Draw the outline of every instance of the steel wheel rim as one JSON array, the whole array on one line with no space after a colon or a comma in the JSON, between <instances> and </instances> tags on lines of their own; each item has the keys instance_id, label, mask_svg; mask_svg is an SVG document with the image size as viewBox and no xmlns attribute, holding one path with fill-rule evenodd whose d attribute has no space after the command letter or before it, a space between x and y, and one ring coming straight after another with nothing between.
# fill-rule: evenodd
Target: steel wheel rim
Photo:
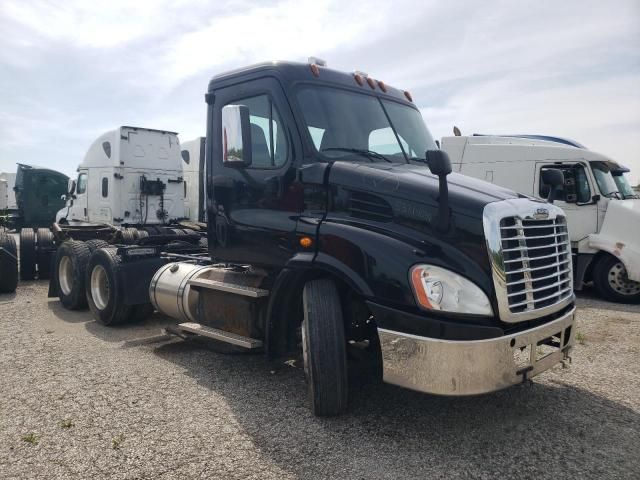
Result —
<instances>
[{"instance_id":1,"label":"steel wheel rim","mask_svg":"<svg viewBox=\"0 0 640 480\"><path fill-rule=\"evenodd\" d=\"M58 274L58 282L61 290L64 295L68 295L72 292L73 278L73 267L71 259L67 256L63 256L61 260L59 265Z\"/></svg>"},{"instance_id":2,"label":"steel wheel rim","mask_svg":"<svg viewBox=\"0 0 640 480\"><path fill-rule=\"evenodd\" d=\"M96 307L100 310L104 310L108 304L110 289L109 281L106 270L100 265L96 265L92 270L90 282L91 296Z\"/></svg>"},{"instance_id":3,"label":"steel wheel rim","mask_svg":"<svg viewBox=\"0 0 640 480\"><path fill-rule=\"evenodd\" d=\"M640 282L636 282L629 279L626 269L622 263L623 262L618 262L610 268L607 278L609 285L613 290L622 295L635 295L640 293Z\"/></svg>"}]
</instances>

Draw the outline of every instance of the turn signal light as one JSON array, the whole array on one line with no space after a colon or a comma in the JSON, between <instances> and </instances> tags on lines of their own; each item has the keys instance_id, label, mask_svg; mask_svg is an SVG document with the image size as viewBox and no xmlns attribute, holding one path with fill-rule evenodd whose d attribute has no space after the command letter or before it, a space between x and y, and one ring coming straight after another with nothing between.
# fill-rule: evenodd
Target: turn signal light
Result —
<instances>
[{"instance_id":1,"label":"turn signal light","mask_svg":"<svg viewBox=\"0 0 640 480\"><path fill-rule=\"evenodd\" d=\"M313 240L309 237L305 236L305 237L300 238L299 243L301 247L306 248L310 248L313 244Z\"/></svg>"}]
</instances>

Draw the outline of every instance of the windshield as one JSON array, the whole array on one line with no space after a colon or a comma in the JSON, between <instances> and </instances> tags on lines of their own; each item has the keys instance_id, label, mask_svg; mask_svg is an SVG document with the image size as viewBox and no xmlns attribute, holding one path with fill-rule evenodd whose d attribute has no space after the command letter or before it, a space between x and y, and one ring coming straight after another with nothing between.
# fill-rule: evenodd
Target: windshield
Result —
<instances>
[{"instance_id":1,"label":"windshield","mask_svg":"<svg viewBox=\"0 0 640 480\"><path fill-rule=\"evenodd\" d=\"M605 162L591 162L591 166L599 189L602 195L609 197L614 196L618 192L618 188L609 168Z\"/></svg>"},{"instance_id":2,"label":"windshield","mask_svg":"<svg viewBox=\"0 0 640 480\"><path fill-rule=\"evenodd\" d=\"M306 86L299 90L297 96L307 127L317 151L330 158L338 160L367 160L372 162L399 161L406 162L411 156L424 159L425 151L437 148L418 111L409 106L386 100L380 100L376 96L354 93L336 88L326 87Z\"/></svg>"},{"instance_id":3,"label":"windshield","mask_svg":"<svg viewBox=\"0 0 640 480\"><path fill-rule=\"evenodd\" d=\"M613 171L612 174L618 190L624 199L638 198L638 197L633 190L628 180L624 174L624 172L619 171L617 172Z\"/></svg>"}]
</instances>

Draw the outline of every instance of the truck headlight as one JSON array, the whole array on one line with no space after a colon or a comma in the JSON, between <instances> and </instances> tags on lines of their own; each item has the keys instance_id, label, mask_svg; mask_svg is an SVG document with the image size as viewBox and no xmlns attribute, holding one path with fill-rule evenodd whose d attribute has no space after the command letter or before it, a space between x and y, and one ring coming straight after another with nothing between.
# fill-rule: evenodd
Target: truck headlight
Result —
<instances>
[{"instance_id":1,"label":"truck headlight","mask_svg":"<svg viewBox=\"0 0 640 480\"><path fill-rule=\"evenodd\" d=\"M482 290L472 282L462 276L440 267L424 264L414 265L410 271L410 279L415 298L420 307L427 310L434 310L492 316L493 312L488 298Z\"/></svg>"}]
</instances>

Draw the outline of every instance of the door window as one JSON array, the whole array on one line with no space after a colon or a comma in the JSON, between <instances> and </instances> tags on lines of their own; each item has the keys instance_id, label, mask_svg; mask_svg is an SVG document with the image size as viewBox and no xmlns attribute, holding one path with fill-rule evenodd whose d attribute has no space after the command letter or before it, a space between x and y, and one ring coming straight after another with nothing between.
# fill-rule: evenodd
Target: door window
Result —
<instances>
[{"instance_id":1,"label":"door window","mask_svg":"<svg viewBox=\"0 0 640 480\"><path fill-rule=\"evenodd\" d=\"M283 126L281 119L274 104L268 95L261 95L231 102L230 104L247 106L250 114L250 119L252 150L252 163L250 168L255 168L259 169L280 167L286 163L288 148Z\"/></svg>"},{"instance_id":2,"label":"door window","mask_svg":"<svg viewBox=\"0 0 640 480\"><path fill-rule=\"evenodd\" d=\"M564 185L556 187L554 198L568 203L588 203L591 199L591 193L588 178L584 166L577 164L573 165L545 166L541 168L540 173L544 170L553 168L561 170L564 176ZM539 196L545 198L548 196L550 186L544 182L540 174L539 185Z\"/></svg>"},{"instance_id":3,"label":"door window","mask_svg":"<svg viewBox=\"0 0 640 480\"><path fill-rule=\"evenodd\" d=\"M78 194L84 194L86 191L87 187L88 175L85 173L81 173L78 177L76 192Z\"/></svg>"}]
</instances>

